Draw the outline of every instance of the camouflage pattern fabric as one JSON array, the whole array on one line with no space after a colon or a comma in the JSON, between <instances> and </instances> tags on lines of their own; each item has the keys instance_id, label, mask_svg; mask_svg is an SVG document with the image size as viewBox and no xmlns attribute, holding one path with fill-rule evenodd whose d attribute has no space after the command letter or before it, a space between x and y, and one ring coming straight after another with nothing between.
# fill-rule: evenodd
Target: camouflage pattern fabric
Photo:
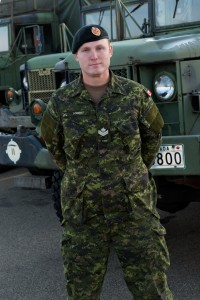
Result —
<instances>
[{"instance_id":1,"label":"camouflage pattern fabric","mask_svg":"<svg viewBox=\"0 0 200 300\"><path fill-rule=\"evenodd\" d=\"M81 77L64 88L59 89L52 97L48 104L42 123L42 135L50 152L54 155L58 165L64 173L61 189L63 220L63 231L62 250L67 283L68 300L99 300L103 280L106 270L110 244L112 243L118 255L127 284L135 299L141 300L174 299L168 287L165 273L169 265L169 257L164 237L165 231L160 223L158 214L156 210L156 191L154 182L149 171L161 142L161 133L163 121L155 104L145 88L138 83L117 76L111 73L111 79L106 93L102 98L99 104L95 105L83 85Z\"/></svg>"}]
</instances>

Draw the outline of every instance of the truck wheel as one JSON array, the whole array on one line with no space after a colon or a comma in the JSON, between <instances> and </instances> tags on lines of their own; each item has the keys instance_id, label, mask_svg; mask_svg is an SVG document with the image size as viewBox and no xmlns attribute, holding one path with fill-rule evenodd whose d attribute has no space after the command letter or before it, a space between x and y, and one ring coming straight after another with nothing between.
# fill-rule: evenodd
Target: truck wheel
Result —
<instances>
[{"instance_id":1,"label":"truck wheel","mask_svg":"<svg viewBox=\"0 0 200 300\"><path fill-rule=\"evenodd\" d=\"M28 168L28 169L31 174L31 175L38 176L52 176L53 172L54 171L44 169L32 168Z\"/></svg>"},{"instance_id":2,"label":"truck wheel","mask_svg":"<svg viewBox=\"0 0 200 300\"><path fill-rule=\"evenodd\" d=\"M0 173L3 173L11 170L12 169L14 168L12 167L6 166L2 166L1 164L0 169Z\"/></svg>"},{"instance_id":3,"label":"truck wheel","mask_svg":"<svg viewBox=\"0 0 200 300\"><path fill-rule=\"evenodd\" d=\"M191 200L191 195L192 191L188 187L176 185L177 184L167 184L169 185L159 186L157 187L158 193L157 208L164 211L171 213L175 213L185 208L190 204Z\"/></svg>"},{"instance_id":4,"label":"truck wheel","mask_svg":"<svg viewBox=\"0 0 200 300\"><path fill-rule=\"evenodd\" d=\"M56 215L57 215L61 223L63 219L61 207L61 205L60 190L61 182L63 175L63 173L59 171L55 171L52 177L52 186L53 192L52 196L54 204L54 207L56 211Z\"/></svg>"}]
</instances>

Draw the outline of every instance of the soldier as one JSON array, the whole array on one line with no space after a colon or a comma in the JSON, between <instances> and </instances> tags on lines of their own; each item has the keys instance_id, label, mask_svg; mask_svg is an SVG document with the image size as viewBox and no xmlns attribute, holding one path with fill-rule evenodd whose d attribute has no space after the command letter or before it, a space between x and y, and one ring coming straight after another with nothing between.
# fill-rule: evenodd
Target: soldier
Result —
<instances>
[{"instance_id":1,"label":"soldier","mask_svg":"<svg viewBox=\"0 0 200 300\"><path fill-rule=\"evenodd\" d=\"M61 188L61 199L63 218L62 252L67 284L68 300L100 300L101 289L106 271L109 254L110 244L114 247L120 261L126 283L135 300L153 300L162 299L169 300L173 299L172 295L167 283L166 272L169 265L169 256L164 236L165 230L160 223L159 216L156 210L156 188L149 170L161 143L162 118L147 89L138 83L116 75L109 69L110 61L113 51L107 32L100 25L88 25L78 30L73 40L72 51L81 69L80 77L63 88L58 89L53 95L48 104L42 123L42 134L48 149L54 156L60 169L64 172Z\"/></svg>"}]
</instances>

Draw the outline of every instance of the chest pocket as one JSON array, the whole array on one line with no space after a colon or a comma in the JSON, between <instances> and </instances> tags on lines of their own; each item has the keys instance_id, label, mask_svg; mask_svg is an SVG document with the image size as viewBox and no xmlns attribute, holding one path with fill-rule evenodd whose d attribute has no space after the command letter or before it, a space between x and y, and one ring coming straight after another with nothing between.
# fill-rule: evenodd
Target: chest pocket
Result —
<instances>
[{"instance_id":1,"label":"chest pocket","mask_svg":"<svg viewBox=\"0 0 200 300\"><path fill-rule=\"evenodd\" d=\"M138 150L141 146L140 133L136 116L131 112L130 108L127 110L126 111L125 108L119 110L110 112L110 114L109 114L112 126L111 126L115 132L116 136L116 143L121 143L125 151L130 153L131 152L132 154L138 152Z\"/></svg>"},{"instance_id":2,"label":"chest pocket","mask_svg":"<svg viewBox=\"0 0 200 300\"><path fill-rule=\"evenodd\" d=\"M82 111L78 113L73 111L68 111L63 114L63 126L65 139L64 150L68 158L75 159L82 159L91 157L95 151L96 147L96 138L95 140L96 132L96 126L95 128L96 118L95 114L86 111Z\"/></svg>"}]
</instances>

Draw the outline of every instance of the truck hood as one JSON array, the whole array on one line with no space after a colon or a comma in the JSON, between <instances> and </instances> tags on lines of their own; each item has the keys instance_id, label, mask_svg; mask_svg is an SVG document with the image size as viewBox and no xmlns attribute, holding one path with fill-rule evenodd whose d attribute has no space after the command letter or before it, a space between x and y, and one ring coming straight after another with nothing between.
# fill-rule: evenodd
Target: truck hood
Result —
<instances>
[{"instance_id":1,"label":"truck hood","mask_svg":"<svg viewBox=\"0 0 200 300\"><path fill-rule=\"evenodd\" d=\"M140 39L117 42L113 43L114 53L111 62L112 65L126 65L132 63L149 63L161 61L168 61L186 59L198 57L200 56L200 30L195 30L184 34L182 33L177 36L177 32L176 34L161 35L156 37L152 37Z\"/></svg>"},{"instance_id":2,"label":"truck hood","mask_svg":"<svg viewBox=\"0 0 200 300\"><path fill-rule=\"evenodd\" d=\"M32 58L27 61L26 65L28 70L40 69L45 68L54 68L55 65L58 61L63 60L69 56L73 55L72 54L71 52L67 52L63 53L59 53L55 54L43 55Z\"/></svg>"}]
</instances>

